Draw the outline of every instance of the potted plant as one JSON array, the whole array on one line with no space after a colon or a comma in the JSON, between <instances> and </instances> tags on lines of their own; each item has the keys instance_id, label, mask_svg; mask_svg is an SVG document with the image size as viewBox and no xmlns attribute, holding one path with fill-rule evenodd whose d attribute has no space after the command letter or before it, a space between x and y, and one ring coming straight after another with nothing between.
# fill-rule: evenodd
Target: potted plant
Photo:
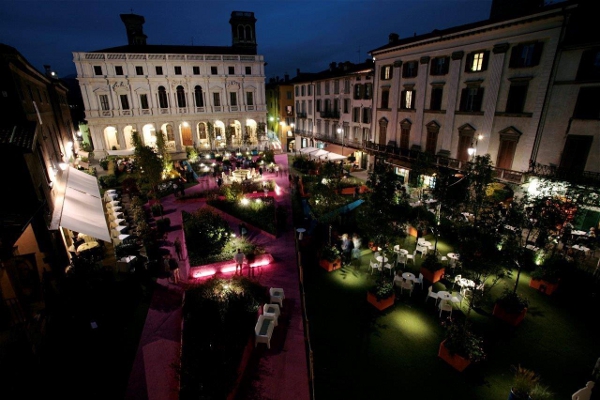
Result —
<instances>
[{"instance_id":1,"label":"potted plant","mask_svg":"<svg viewBox=\"0 0 600 400\"><path fill-rule=\"evenodd\" d=\"M458 323L449 318L443 325L445 329L445 338L440 345L437 355L457 370L461 372L472 363L478 362L484 360L486 356L483 347L483 339L471 331L469 326L466 321L463 323Z\"/></svg>"},{"instance_id":2,"label":"potted plant","mask_svg":"<svg viewBox=\"0 0 600 400\"><path fill-rule=\"evenodd\" d=\"M319 263L319 265L325 269L329 272L333 271L337 269L341 268L341 253L339 249L334 245L327 245L322 248Z\"/></svg>"},{"instance_id":3,"label":"potted plant","mask_svg":"<svg viewBox=\"0 0 600 400\"><path fill-rule=\"evenodd\" d=\"M513 367L514 371L514 379L508 399L511 400L548 400L553 398L553 394L546 385L541 384L539 375L535 371L519 366Z\"/></svg>"},{"instance_id":4,"label":"potted plant","mask_svg":"<svg viewBox=\"0 0 600 400\"><path fill-rule=\"evenodd\" d=\"M520 324L524 318L529 304L528 299L521 296L515 291L508 288L505 288L501 296L496 301L492 314L496 317L514 326L516 326Z\"/></svg>"},{"instance_id":5,"label":"potted plant","mask_svg":"<svg viewBox=\"0 0 600 400\"><path fill-rule=\"evenodd\" d=\"M425 279L433 283L438 282L445 273L445 268L438 258L436 254L430 253L425 256L420 268L420 271Z\"/></svg>"},{"instance_id":6,"label":"potted plant","mask_svg":"<svg viewBox=\"0 0 600 400\"><path fill-rule=\"evenodd\" d=\"M107 158L103 158L99 160L99 163L103 170L105 171L109 170L108 169L109 162Z\"/></svg>"},{"instance_id":7,"label":"potted plant","mask_svg":"<svg viewBox=\"0 0 600 400\"><path fill-rule=\"evenodd\" d=\"M531 275L531 279L529 286L538 290L543 293L550 295L558 288L561 278L569 264L567 260L558 256L554 256L545 260L543 264L535 268Z\"/></svg>"},{"instance_id":8,"label":"potted plant","mask_svg":"<svg viewBox=\"0 0 600 400\"><path fill-rule=\"evenodd\" d=\"M370 289L367 294L367 301L381 311L393 305L395 301L395 294L393 281L383 276L380 276L375 285L375 286Z\"/></svg>"}]
</instances>

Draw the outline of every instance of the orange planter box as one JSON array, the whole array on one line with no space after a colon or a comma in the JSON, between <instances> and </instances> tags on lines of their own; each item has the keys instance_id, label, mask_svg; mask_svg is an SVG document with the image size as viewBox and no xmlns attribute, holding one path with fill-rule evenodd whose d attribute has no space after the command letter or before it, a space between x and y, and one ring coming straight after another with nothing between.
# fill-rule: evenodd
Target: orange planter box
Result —
<instances>
[{"instance_id":1,"label":"orange planter box","mask_svg":"<svg viewBox=\"0 0 600 400\"><path fill-rule=\"evenodd\" d=\"M335 261L331 262L327 260L323 259L319 259L319 265L323 268L327 270L329 272L331 272L340 268L341 268L341 261L342 260L338 259Z\"/></svg>"},{"instance_id":2,"label":"orange planter box","mask_svg":"<svg viewBox=\"0 0 600 400\"><path fill-rule=\"evenodd\" d=\"M559 283L551 283L544 280L531 279L529 285L531 287L538 290L539 291L548 295L551 295L558 287Z\"/></svg>"},{"instance_id":3,"label":"orange planter box","mask_svg":"<svg viewBox=\"0 0 600 400\"><path fill-rule=\"evenodd\" d=\"M508 323L513 326L518 326L523 320L526 314L528 308L524 308L520 313L509 313L505 311L503 307L500 306L496 303L493 310L492 315Z\"/></svg>"},{"instance_id":4,"label":"orange planter box","mask_svg":"<svg viewBox=\"0 0 600 400\"><path fill-rule=\"evenodd\" d=\"M454 368L460 372L461 372L467 367L471 364L471 361L465 358L455 354L453 355L446 349L445 344L445 340L440 343L439 349L438 356L448 363Z\"/></svg>"},{"instance_id":5,"label":"orange planter box","mask_svg":"<svg viewBox=\"0 0 600 400\"><path fill-rule=\"evenodd\" d=\"M445 272L445 268L439 269L441 270L433 271L433 272L428 269L424 268L420 268L420 271L423 275L424 279L432 283L436 283L437 282L441 279Z\"/></svg>"},{"instance_id":6,"label":"orange planter box","mask_svg":"<svg viewBox=\"0 0 600 400\"><path fill-rule=\"evenodd\" d=\"M387 308L395 304L395 294L385 299L378 300L376 296L373 294L369 292L367 292L367 301L377 308L378 310L382 311Z\"/></svg>"}]
</instances>

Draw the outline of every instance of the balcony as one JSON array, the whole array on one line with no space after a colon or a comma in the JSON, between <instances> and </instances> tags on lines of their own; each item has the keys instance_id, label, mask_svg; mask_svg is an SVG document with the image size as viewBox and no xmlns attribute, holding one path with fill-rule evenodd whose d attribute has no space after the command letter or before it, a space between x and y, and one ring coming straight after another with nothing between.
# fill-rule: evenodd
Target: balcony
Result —
<instances>
[{"instance_id":1,"label":"balcony","mask_svg":"<svg viewBox=\"0 0 600 400\"><path fill-rule=\"evenodd\" d=\"M297 114L296 112L296 117L299 118L307 118L307 114L304 112L298 112Z\"/></svg>"},{"instance_id":2,"label":"balcony","mask_svg":"<svg viewBox=\"0 0 600 400\"><path fill-rule=\"evenodd\" d=\"M394 160L396 164L408 168L418 159L420 155L425 153L419 150L405 149L393 146L383 145L369 141L364 143L364 149L368 151L376 156ZM444 167L460 170L464 170L469 162L438 155L427 155L431 157L431 166ZM526 174L520 171L506 170L498 168L493 168L493 176L500 180L518 184L523 183Z\"/></svg>"},{"instance_id":3,"label":"balcony","mask_svg":"<svg viewBox=\"0 0 600 400\"><path fill-rule=\"evenodd\" d=\"M324 111L320 113L321 118L330 119L338 119L340 118L340 114L339 111Z\"/></svg>"}]
</instances>

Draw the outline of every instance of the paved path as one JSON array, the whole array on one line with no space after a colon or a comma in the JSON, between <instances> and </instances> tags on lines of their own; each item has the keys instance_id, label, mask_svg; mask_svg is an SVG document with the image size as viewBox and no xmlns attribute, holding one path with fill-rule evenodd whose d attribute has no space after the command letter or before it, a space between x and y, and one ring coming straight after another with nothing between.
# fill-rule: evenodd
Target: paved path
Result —
<instances>
[{"instance_id":1,"label":"paved path","mask_svg":"<svg viewBox=\"0 0 600 400\"><path fill-rule=\"evenodd\" d=\"M262 345L256 347L248 364L247 375L240 388L239 398L247 398L271 400L281 400L310 399L307 361L295 245L295 237L292 220L291 197L288 186L287 154L275 155L277 164L286 166L278 178L274 173L263 173L264 178L275 180L282 190L281 196L276 196L276 203L288 209L288 222L285 232L276 239L259 232L250 232L250 237L274 257L274 263L259 268L254 277L264 286L284 288L285 300L280 324L275 329L269 351ZM145 400L174 400L178 398L178 380L171 365L178 360L181 331L182 303L183 290L178 286L171 284L165 279L157 279L158 288L155 292L148 314L129 381L126 399ZM177 236L183 239L181 211L192 212L203 206L204 202L177 202L174 195L161 199L166 216L170 218L172 229L169 233L168 241L173 242ZM182 279L187 279L189 266L186 253L186 260L179 262ZM206 189L206 185L197 185L186 190L186 195ZM234 217L228 217L232 230L237 233L238 222ZM216 186L211 178L210 187Z\"/></svg>"}]
</instances>

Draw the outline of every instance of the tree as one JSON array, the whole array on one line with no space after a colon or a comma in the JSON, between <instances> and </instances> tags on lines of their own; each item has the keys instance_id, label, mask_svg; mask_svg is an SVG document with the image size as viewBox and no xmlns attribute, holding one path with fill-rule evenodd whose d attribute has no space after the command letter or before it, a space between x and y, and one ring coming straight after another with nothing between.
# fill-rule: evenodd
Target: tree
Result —
<instances>
[{"instance_id":1,"label":"tree","mask_svg":"<svg viewBox=\"0 0 600 400\"><path fill-rule=\"evenodd\" d=\"M156 142L157 150L158 154L162 157L163 170L166 174L170 173L173 169L173 164L169 153L167 149L166 142L166 134L161 130L156 137Z\"/></svg>"},{"instance_id":2,"label":"tree","mask_svg":"<svg viewBox=\"0 0 600 400\"><path fill-rule=\"evenodd\" d=\"M482 156L476 156L473 162L468 163L465 173L469 188L467 201L474 216L475 224L479 225L482 210L487 200L487 189L489 184L493 182L493 175L491 158L489 154Z\"/></svg>"},{"instance_id":3,"label":"tree","mask_svg":"<svg viewBox=\"0 0 600 400\"><path fill-rule=\"evenodd\" d=\"M145 182L150 185L150 194L155 196L158 185L162 179L163 164L161 159L151 147L142 145L141 140L137 131L132 131L132 141L135 145L135 153L136 161L139 165L138 172L138 186L143 187Z\"/></svg>"}]
</instances>

